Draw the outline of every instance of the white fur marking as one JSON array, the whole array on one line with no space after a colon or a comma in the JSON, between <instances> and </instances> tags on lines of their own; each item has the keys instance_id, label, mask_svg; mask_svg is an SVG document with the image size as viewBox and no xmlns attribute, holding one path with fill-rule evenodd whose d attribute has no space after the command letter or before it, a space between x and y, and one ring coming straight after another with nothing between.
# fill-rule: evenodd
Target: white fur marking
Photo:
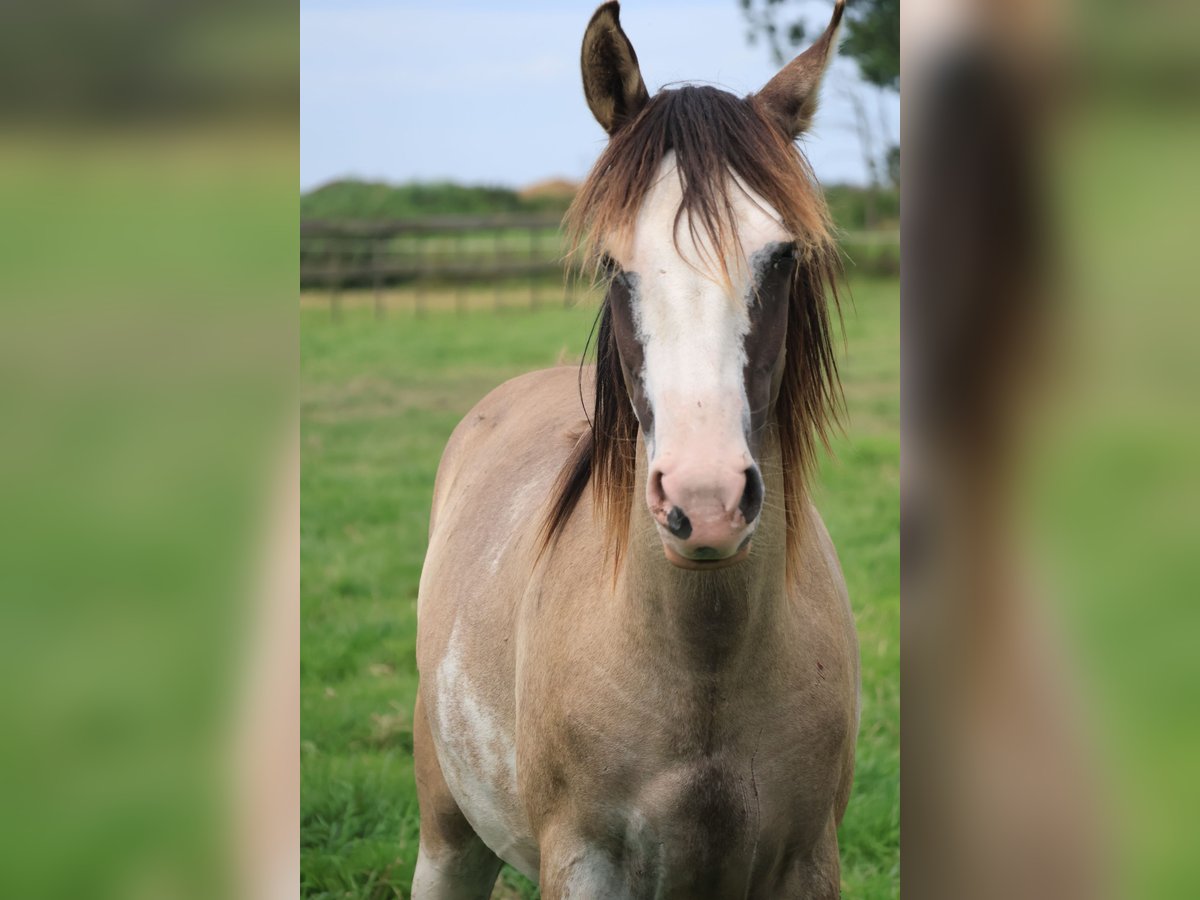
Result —
<instances>
[{"instance_id":1,"label":"white fur marking","mask_svg":"<svg viewBox=\"0 0 1200 900\"><path fill-rule=\"evenodd\" d=\"M438 756L445 778L460 808L484 843L503 859L531 878L537 878L539 856L528 825L524 819L517 794L516 757L514 738L503 728L495 715L484 705L463 668L463 648L456 621L445 655L438 667L436 680L437 704L436 709Z\"/></svg>"},{"instance_id":2,"label":"white fur marking","mask_svg":"<svg viewBox=\"0 0 1200 900\"><path fill-rule=\"evenodd\" d=\"M493 552L489 562L489 569L492 575L498 574L505 555L518 532L521 519L528 516L533 501L544 494L545 488L542 480L532 480L516 490L511 497L507 512L506 520L503 525L495 529L496 542L493 546Z\"/></svg>"},{"instance_id":3,"label":"white fur marking","mask_svg":"<svg viewBox=\"0 0 1200 900\"><path fill-rule=\"evenodd\" d=\"M630 896L621 874L601 851L586 846L570 863L570 872L563 885L563 900L595 900L600 897L609 900L624 900Z\"/></svg>"}]
</instances>

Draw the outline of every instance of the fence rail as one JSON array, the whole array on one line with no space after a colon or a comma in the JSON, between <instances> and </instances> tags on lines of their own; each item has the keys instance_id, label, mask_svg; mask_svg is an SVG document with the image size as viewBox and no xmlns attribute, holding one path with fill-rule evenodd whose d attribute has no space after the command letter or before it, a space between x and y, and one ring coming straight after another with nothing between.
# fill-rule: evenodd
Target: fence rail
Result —
<instances>
[{"instance_id":1,"label":"fence rail","mask_svg":"<svg viewBox=\"0 0 1200 900\"><path fill-rule=\"evenodd\" d=\"M417 220L361 222L302 221L301 226L301 289L323 288L332 290L356 287L382 287L422 280L450 283L561 274L563 251L559 234L560 216L503 216L435 217Z\"/></svg>"},{"instance_id":2,"label":"fence rail","mask_svg":"<svg viewBox=\"0 0 1200 900\"><path fill-rule=\"evenodd\" d=\"M382 314L384 290L412 289L420 313L425 292L436 289L454 290L459 308L463 308L462 294L471 286L495 289L498 306L501 283L527 282L530 306L538 303L538 286L563 279L565 253L558 214L520 215L440 216L409 220L381 221L303 220L300 227L300 287L302 291L327 291L335 315L340 308L340 292L356 289L374 291L377 314ZM899 240L896 232L862 232L842 235L842 246L858 269L894 273L899 268Z\"/></svg>"},{"instance_id":3,"label":"fence rail","mask_svg":"<svg viewBox=\"0 0 1200 900\"><path fill-rule=\"evenodd\" d=\"M562 219L560 214L495 214L480 216L435 216L413 219L356 221L352 220L305 220L301 222L301 237L347 237L373 239L385 239L403 234L449 232L495 229L557 229Z\"/></svg>"}]
</instances>

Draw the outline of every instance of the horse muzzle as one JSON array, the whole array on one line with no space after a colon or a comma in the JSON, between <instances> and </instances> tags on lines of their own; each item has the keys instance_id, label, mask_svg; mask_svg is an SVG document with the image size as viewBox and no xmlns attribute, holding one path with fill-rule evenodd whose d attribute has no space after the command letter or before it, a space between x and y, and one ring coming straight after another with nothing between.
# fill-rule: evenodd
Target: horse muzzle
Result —
<instances>
[{"instance_id":1,"label":"horse muzzle","mask_svg":"<svg viewBox=\"0 0 1200 900\"><path fill-rule=\"evenodd\" d=\"M723 472L701 472L653 467L648 481L647 502L658 528L667 560L679 567L697 570L719 568L739 562L746 558L762 504L763 492L762 478L756 465L743 469L728 469Z\"/></svg>"}]
</instances>

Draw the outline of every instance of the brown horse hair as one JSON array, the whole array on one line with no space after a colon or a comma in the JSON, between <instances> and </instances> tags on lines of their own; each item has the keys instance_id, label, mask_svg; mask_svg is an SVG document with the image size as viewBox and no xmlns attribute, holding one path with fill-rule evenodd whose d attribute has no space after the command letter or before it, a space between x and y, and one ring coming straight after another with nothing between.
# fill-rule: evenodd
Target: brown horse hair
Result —
<instances>
[{"instance_id":1,"label":"brown horse hair","mask_svg":"<svg viewBox=\"0 0 1200 900\"><path fill-rule=\"evenodd\" d=\"M755 102L705 85L660 91L633 121L615 134L580 188L563 222L577 271L600 277L605 253L627 248L637 215L669 151L674 151L683 194L675 219L677 247L679 224L686 213L692 240L710 254L727 284L729 250L736 246L736 223L729 192L733 174L775 209L797 246L798 265L789 300L784 369L773 422L781 452L789 571L796 570L808 475L816 463L818 443L826 448L843 408L827 295L841 314L838 293L841 263L824 198L807 163L794 143ZM589 427L579 437L560 472L542 530L541 550L545 550L566 524L589 484L610 538L617 568L625 550L634 495L638 423L628 400L607 296L599 313L596 347L595 398Z\"/></svg>"}]
</instances>

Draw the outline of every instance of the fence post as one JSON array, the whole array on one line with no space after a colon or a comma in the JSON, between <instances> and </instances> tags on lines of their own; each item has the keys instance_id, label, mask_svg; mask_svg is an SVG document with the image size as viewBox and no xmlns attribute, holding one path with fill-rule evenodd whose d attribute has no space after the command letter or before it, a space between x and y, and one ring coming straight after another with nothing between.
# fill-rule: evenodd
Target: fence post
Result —
<instances>
[{"instance_id":1,"label":"fence post","mask_svg":"<svg viewBox=\"0 0 1200 900\"><path fill-rule=\"evenodd\" d=\"M331 258L330 272L331 276L331 317L335 322L341 319L341 264L340 249L335 241L331 243L334 248Z\"/></svg>"},{"instance_id":2,"label":"fence post","mask_svg":"<svg viewBox=\"0 0 1200 900\"><path fill-rule=\"evenodd\" d=\"M413 266L414 276L415 310L416 316L424 315L424 306L425 292L428 286L428 234L416 234L413 239L413 250L415 262Z\"/></svg>"},{"instance_id":3,"label":"fence post","mask_svg":"<svg viewBox=\"0 0 1200 900\"><path fill-rule=\"evenodd\" d=\"M381 286L381 274L379 270L379 244L382 239L375 239L369 243L370 263L374 288L375 316L377 320L383 320L385 312Z\"/></svg>"},{"instance_id":4,"label":"fence post","mask_svg":"<svg viewBox=\"0 0 1200 900\"><path fill-rule=\"evenodd\" d=\"M460 313L465 311L466 303L464 282L461 275L455 278L455 288L456 306ZM460 259L464 257L464 242L463 231L458 231L455 236L455 256Z\"/></svg>"},{"instance_id":5,"label":"fence post","mask_svg":"<svg viewBox=\"0 0 1200 900\"><path fill-rule=\"evenodd\" d=\"M529 231L529 237L530 281L530 309L536 311L538 307L538 286L537 277L535 273L535 265L537 261L539 246L539 231L532 226Z\"/></svg>"},{"instance_id":6,"label":"fence post","mask_svg":"<svg viewBox=\"0 0 1200 900\"><path fill-rule=\"evenodd\" d=\"M502 248L503 230L498 228L494 232L493 244L494 250L494 259L497 271L499 273L502 260ZM498 274L494 276L494 294L495 310L500 311L502 307L502 274Z\"/></svg>"}]
</instances>

